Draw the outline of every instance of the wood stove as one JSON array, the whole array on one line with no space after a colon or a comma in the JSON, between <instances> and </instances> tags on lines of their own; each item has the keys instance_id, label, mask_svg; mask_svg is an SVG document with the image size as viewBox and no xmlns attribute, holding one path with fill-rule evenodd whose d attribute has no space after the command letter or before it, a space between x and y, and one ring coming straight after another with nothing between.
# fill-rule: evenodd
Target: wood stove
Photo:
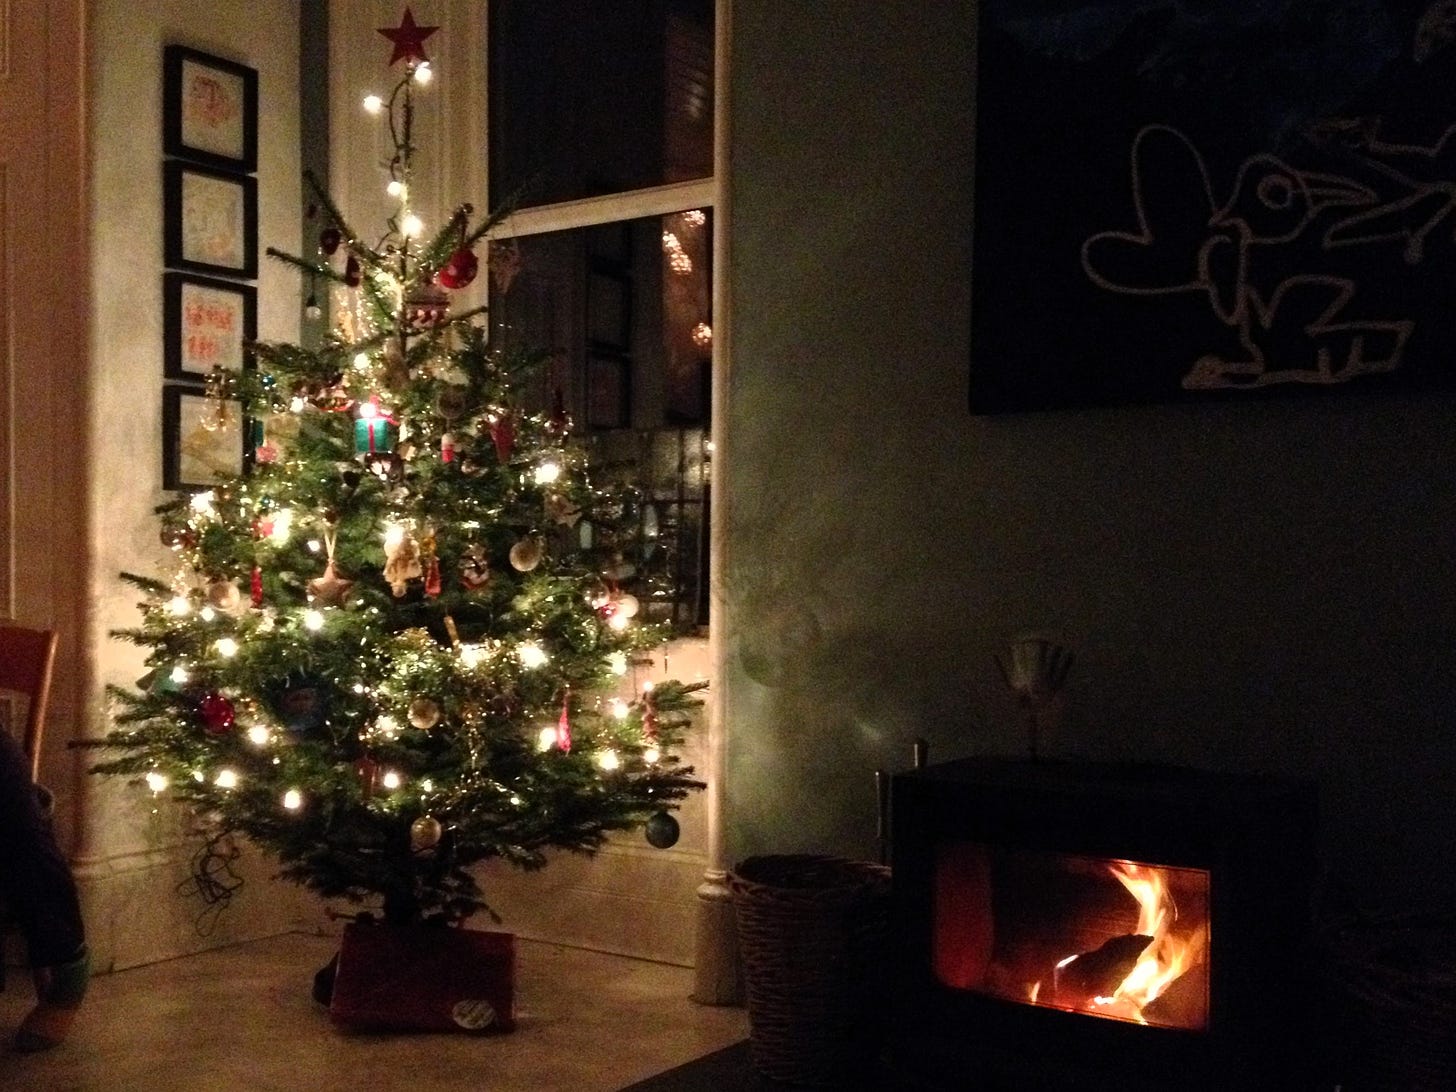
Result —
<instances>
[{"instance_id":1,"label":"wood stove","mask_svg":"<svg viewBox=\"0 0 1456 1092\"><path fill-rule=\"evenodd\" d=\"M1309 783L1159 766L973 758L899 774L891 786L895 963L893 1051L896 1069L928 1087L1043 1089L1295 1089L1307 1086L1309 1023L1314 1013L1308 965L1315 858L1316 794Z\"/></svg>"}]
</instances>

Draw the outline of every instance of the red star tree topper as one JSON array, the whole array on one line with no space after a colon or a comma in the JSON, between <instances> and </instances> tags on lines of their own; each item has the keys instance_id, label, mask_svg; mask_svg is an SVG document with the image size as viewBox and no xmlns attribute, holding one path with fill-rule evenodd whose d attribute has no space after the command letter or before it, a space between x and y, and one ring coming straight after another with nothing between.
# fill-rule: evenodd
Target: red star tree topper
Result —
<instances>
[{"instance_id":1,"label":"red star tree topper","mask_svg":"<svg viewBox=\"0 0 1456 1092\"><path fill-rule=\"evenodd\" d=\"M411 10L406 6L400 25L394 28L377 28L379 33L392 41L394 48L389 63L390 67L401 60L425 63L429 61L423 49L423 42L438 30L439 26L420 26L415 23Z\"/></svg>"}]
</instances>

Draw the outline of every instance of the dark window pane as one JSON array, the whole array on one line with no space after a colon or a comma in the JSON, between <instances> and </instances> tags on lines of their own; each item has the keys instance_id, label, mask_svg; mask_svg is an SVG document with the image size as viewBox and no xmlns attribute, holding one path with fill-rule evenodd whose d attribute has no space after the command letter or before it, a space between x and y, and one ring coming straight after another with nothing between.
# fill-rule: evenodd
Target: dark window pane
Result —
<instances>
[{"instance_id":1,"label":"dark window pane","mask_svg":"<svg viewBox=\"0 0 1456 1092\"><path fill-rule=\"evenodd\" d=\"M538 205L706 177L712 174L713 56L713 0L491 0L489 11L489 150L491 201L497 204L519 192L521 205Z\"/></svg>"},{"instance_id":2,"label":"dark window pane","mask_svg":"<svg viewBox=\"0 0 1456 1092\"><path fill-rule=\"evenodd\" d=\"M689 210L666 215L521 237L499 245L508 253L495 252L490 303L491 338L501 346L549 351L552 360L527 398L534 406L548 407L558 392L579 426L591 430L701 425L707 422L710 404L712 220L709 210ZM504 292L499 271L515 271Z\"/></svg>"}]
</instances>

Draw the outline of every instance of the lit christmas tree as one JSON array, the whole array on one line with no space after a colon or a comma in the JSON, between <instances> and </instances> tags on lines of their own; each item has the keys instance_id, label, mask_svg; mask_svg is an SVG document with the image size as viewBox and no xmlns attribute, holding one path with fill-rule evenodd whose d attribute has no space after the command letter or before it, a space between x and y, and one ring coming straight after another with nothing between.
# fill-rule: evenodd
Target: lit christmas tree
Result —
<instances>
[{"instance_id":1,"label":"lit christmas tree","mask_svg":"<svg viewBox=\"0 0 1456 1092\"><path fill-rule=\"evenodd\" d=\"M528 412L519 399L520 382L540 360L488 345L480 308L450 315L450 293L471 283L493 217L475 223L465 205L429 238L410 205L413 95L432 75L421 43L434 28L418 27L407 10L400 27L384 30L405 70L389 97L365 100L389 127L395 149L389 191L398 204L379 242L367 242L316 183L320 250L316 260L269 252L303 273L313 310L317 284L335 285L336 327L316 350L283 343L258 343L256 371L214 371L208 383L212 426L239 412L259 424L250 472L160 508L163 541L176 553L176 570L165 578L123 577L146 593L141 626L117 634L149 649L147 674L134 689L114 688L117 727L99 745L118 753L95 771L131 777L202 815L209 838L239 832L277 857L284 875L322 894L379 906L388 921L461 920L486 906L469 866L490 857L539 868L549 847L592 852L612 832L646 825L654 845L675 840L674 806L698 784L672 752L691 720L697 686L669 682L617 699L630 664L667 634L634 621L638 603L624 584L635 568L630 491L595 482L564 411Z\"/></svg>"}]
</instances>

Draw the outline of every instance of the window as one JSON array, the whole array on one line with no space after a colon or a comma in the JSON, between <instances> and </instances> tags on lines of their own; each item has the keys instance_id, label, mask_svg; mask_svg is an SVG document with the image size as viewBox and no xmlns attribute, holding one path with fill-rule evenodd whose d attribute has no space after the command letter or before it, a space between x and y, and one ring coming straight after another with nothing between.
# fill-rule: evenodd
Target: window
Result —
<instances>
[{"instance_id":1,"label":"window","mask_svg":"<svg viewBox=\"0 0 1456 1092\"><path fill-rule=\"evenodd\" d=\"M631 459L648 492L640 510L639 594L648 618L690 625L706 622L707 459L712 345L714 28L713 0L491 0L488 11L488 128L490 203L516 210L492 236L490 311L491 339L549 350L550 360L526 399L541 407L560 399L606 463Z\"/></svg>"}]
</instances>

